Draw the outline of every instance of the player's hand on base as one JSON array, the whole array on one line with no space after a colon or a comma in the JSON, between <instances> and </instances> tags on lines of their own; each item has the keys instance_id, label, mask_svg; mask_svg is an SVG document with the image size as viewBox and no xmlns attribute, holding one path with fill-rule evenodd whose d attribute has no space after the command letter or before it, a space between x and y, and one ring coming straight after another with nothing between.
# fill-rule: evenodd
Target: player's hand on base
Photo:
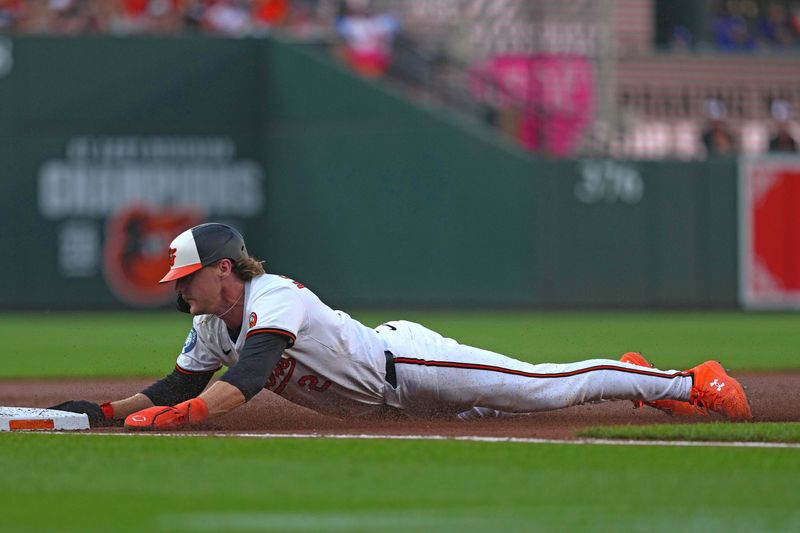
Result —
<instances>
[{"instance_id":1,"label":"player's hand on base","mask_svg":"<svg viewBox=\"0 0 800 533\"><path fill-rule=\"evenodd\" d=\"M125 430L169 430L199 424L208 419L208 409L205 401L199 398L194 398L173 407L167 406L155 406L131 414L125 420Z\"/></svg>"},{"instance_id":2,"label":"player's hand on base","mask_svg":"<svg viewBox=\"0 0 800 533\"><path fill-rule=\"evenodd\" d=\"M115 424L114 415L114 411L109 402L104 403L99 405L90 401L80 400L70 400L48 408L49 409L85 414L88 416L90 426L95 427L109 426Z\"/></svg>"}]
</instances>

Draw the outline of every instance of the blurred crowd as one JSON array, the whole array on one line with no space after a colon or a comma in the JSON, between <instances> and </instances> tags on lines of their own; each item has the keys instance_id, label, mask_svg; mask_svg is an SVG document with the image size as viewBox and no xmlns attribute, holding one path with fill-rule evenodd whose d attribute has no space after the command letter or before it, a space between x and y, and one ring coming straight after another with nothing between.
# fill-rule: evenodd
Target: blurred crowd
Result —
<instances>
[{"instance_id":1,"label":"blurred crowd","mask_svg":"<svg viewBox=\"0 0 800 533\"><path fill-rule=\"evenodd\" d=\"M741 143L728 119L726 106L721 100L713 98L705 102L706 123L701 135L701 140L707 155L712 156L718 155L729 156L734 156L741 152ZM768 138L767 151L775 153L797 153L797 142L794 136L794 128L792 106L788 101L781 99L773 99L768 106L772 119L771 130Z\"/></svg>"},{"instance_id":2,"label":"blurred crowd","mask_svg":"<svg viewBox=\"0 0 800 533\"><path fill-rule=\"evenodd\" d=\"M782 52L795 50L800 52L800 1L776 0L719 0L714 5L709 38L714 49L726 53ZM687 25L678 24L672 30L670 45L673 50L684 50L698 48L703 37L692 34Z\"/></svg>"},{"instance_id":3,"label":"blurred crowd","mask_svg":"<svg viewBox=\"0 0 800 533\"><path fill-rule=\"evenodd\" d=\"M0 31L27 34L73 35L98 33L115 34L164 34L188 31L199 31L227 35L247 35L267 31L275 25L300 24L311 18L316 0L79 0L0 0Z\"/></svg>"},{"instance_id":4,"label":"blurred crowd","mask_svg":"<svg viewBox=\"0 0 800 533\"><path fill-rule=\"evenodd\" d=\"M744 4L740 9L733 8L737 4L727 4L720 9L713 21L713 32L715 43L720 50L732 52L739 51L755 51L760 49L773 50L784 50L800 46L800 5L791 7L783 2L773 1L753 9L747 9Z\"/></svg>"},{"instance_id":5,"label":"blurred crowd","mask_svg":"<svg viewBox=\"0 0 800 533\"><path fill-rule=\"evenodd\" d=\"M370 0L345 0L322 2L318 0L0 0L0 32L19 34L79 35L103 33L115 35L138 34L173 34L192 31L231 36L262 35L277 26L287 28L298 34L326 33L338 37L337 50L342 59L360 74L367 76L382 75L390 66L393 41L399 29L399 20L391 14L372 10ZM321 12L328 8L327 17Z\"/></svg>"},{"instance_id":6,"label":"blurred crowd","mask_svg":"<svg viewBox=\"0 0 800 533\"><path fill-rule=\"evenodd\" d=\"M431 65L444 63L437 54L417 53L411 38L413 21L404 10L413 0L395 3L372 0L0 0L0 33L46 35L162 35L194 32L238 37L264 35L277 26L316 45L330 46L335 56L361 76L374 77L388 74L397 78L410 71L426 73L409 77L416 85L429 84ZM558 154L567 153L580 138L591 116L594 88L590 65L583 60L539 54L499 54L490 59L494 68L486 83L502 94L524 91L512 108L525 108L510 119L491 99L476 97L492 123L517 137L525 148ZM704 33L703 42L721 52L754 52L771 51L800 52L800 0L708 0L699 32ZM731 120L721 99L706 102L699 139L696 132L691 135L708 155L733 155L743 152L753 135L742 135L740 121ZM800 131L792 105L798 105L796 99L789 97L769 102L769 137L759 134L770 151L796 152ZM702 47L686 26L678 25L672 30L672 50L697 50ZM520 73L546 72L526 81ZM505 16L498 16L498 29L506 26ZM562 81L539 84L538 78ZM453 101L448 92L441 99ZM490 9L495 16L502 7ZM387 12L388 7L400 12Z\"/></svg>"}]
</instances>

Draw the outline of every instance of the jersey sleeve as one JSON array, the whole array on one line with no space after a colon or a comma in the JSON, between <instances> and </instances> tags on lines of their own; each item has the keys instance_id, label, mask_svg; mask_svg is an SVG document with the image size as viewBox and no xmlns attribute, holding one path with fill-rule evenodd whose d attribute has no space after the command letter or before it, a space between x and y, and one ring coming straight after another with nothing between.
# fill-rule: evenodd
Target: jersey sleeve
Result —
<instances>
[{"instance_id":1,"label":"jersey sleeve","mask_svg":"<svg viewBox=\"0 0 800 533\"><path fill-rule=\"evenodd\" d=\"M288 348L294 344L306 319L306 308L296 291L305 290L292 285L275 287L254 298L249 309L247 338L264 333L283 335L288 338Z\"/></svg>"},{"instance_id":2,"label":"jersey sleeve","mask_svg":"<svg viewBox=\"0 0 800 533\"><path fill-rule=\"evenodd\" d=\"M198 374L202 373L215 372L222 367L222 362L215 356L210 351L207 346L208 341L205 337L202 326L200 322L201 317L195 317L192 328L189 333L183 346L182 350L177 359L176 366L176 371L186 374Z\"/></svg>"},{"instance_id":3,"label":"jersey sleeve","mask_svg":"<svg viewBox=\"0 0 800 533\"><path fill-rule=\"evenodd\" d=\"M288 336L266 333L259 335L254 335L246 340L242 353L237 363L230 368L220 379L236 387L240 390L247 401L257 394L265 385L269 376L288 344Z\"/></svg>"}]
</instances>

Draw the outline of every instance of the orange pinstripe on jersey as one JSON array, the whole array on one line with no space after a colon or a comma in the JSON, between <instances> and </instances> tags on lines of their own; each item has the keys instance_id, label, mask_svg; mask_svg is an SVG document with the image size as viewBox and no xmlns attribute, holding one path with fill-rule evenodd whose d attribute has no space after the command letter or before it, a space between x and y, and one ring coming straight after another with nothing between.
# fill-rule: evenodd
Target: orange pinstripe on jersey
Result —
<instances>
[{"instance_id":1,"label":"orange pinstripe on jersey","mask_svg":"<svg viewBox=\"0 0 800 533\"><path fill-rule=\"evenodd\" d=\"M250 337L257 334L268 333L283 335L288 337L290 342L288 346L292 346L296 340L296 336L290 332L284 330L272 328L260 328L258 329L253 329L247 333L246 338Z\"/></svg>"},{"instance_id":2,"label":"orange pinstripe on jersey","mask_svg":"<svg viewBox=\"0 0 800 533\"><path fill-rule=\"evenodd\" d=\"M567 372L549 373L534 373L500 367L496 366L457 362L441 361L433 361L422 359L403 357L394 357L395 364L408 364L438 367L489 371L535 378L560 378L572 376L594 371L608 370L671 379L689 376L690 374L684 371L676 371L672 373L656 372L650 371L646 369L634 369L626 368L610 365L602 365L592 366Z\"/></svg>"}]
</instances>

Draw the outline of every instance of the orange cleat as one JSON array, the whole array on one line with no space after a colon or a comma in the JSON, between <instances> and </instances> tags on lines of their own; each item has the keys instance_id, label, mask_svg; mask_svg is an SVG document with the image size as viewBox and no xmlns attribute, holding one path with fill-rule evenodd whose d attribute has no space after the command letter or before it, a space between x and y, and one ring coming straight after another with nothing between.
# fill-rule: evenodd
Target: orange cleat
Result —
<instances>
[{"instance_id":1,"label":"orange cleat","mask_svg":"<svg viewBox=\"0 0 800 533\"><path fill-rule=\"evenodd\" d=\"M752 413L745 393L738 381L728 375L717 361L707 361L689 370L693 377L693 385L690 396L690 402L697 406L717 412L731 418L741 420L752 420Z\"/></svg>"},{"instance_id":2,"label":"orange cleat","mask_svg":"<svg viewBox=\"0 0 800 533\"><path fill-rule=\"evenodd\" d=\"M656 400L648 402L644 402L640 400L633 400L634 408L640 408L644 405L654 408L673 416L691 416L708 415L701 407L689 402L674 400ZM638 352L626 352L620 359L621 362L651 368L655 367L650 363Z\"/></svg>"}]
</instances>

